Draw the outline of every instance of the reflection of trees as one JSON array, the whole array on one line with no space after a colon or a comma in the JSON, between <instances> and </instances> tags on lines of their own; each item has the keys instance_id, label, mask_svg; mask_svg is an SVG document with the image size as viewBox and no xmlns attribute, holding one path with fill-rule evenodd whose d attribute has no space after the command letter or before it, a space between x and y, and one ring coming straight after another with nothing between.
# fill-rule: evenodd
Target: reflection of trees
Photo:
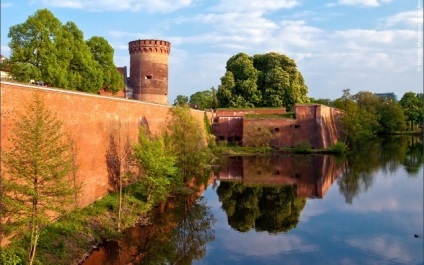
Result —
<instances>
[{"instance_id":1,"label":"reflection of trees","mask_svg":"<svg viewBox=\"0 0 424 265\"><path fill-rule=\"evenodd\" d=\"M150 233L154 233L154 237L148 239L142 249L143 255L140 264L191 264L193 260L200 260L206 253L206 244L214 239L214 231L212 226L215 219L210 211L210 207L206 206L206 200L202 197L195 202L190 198L180 201L173 211L166 211L153 219L154 224ZM177 227L173 229L166 229L174 223L179 220Z\"/></svg>"},{"instance_id":2,"label":"reflection of trees","mask_svg":"<svg viewBox=\"0 0 424 265\"><path fill-rule=\"evenodd\" d=\"M405 169L409 174L409 175L418 176L415 174L417 174L420 168L423 164L423 142L418 140L417 138L411 138L410 144L408 146L405 157L402 164L404 165Z\"/></svg>"},{"instance_id":3,"label":"reflection of trees","mask_svg":"<svg viewBox=\"0 0 424 265\"><path fill-rule=\"evenodd\" d=\"M296 198L296 189L294 185L269 187L245 187L242 183L234 182L221 182L217 190L219 198L222 203L222 207L227 214L229 223L231 227L239 231L244 232L254 228L258 231L267 231L271 233L286 232L293 228L297 225L300 214L306 203L306 199L302 198Z\"/></svg>"},{"instance_id":4,"label":"reflection of trees","mask_svg":"<svg viewBox=\"0 0 424 265\"><path fill-rule=\"evenodd\" d=\"M366 192L373 183L374 178L374 174L377 170L381 170L391 172L395 172L402 164L409 173L416 173L423 164L423 147L422 140L416 137L406 136L401 137L392 137L373 142L356 148L354 151L347 155L347 165L342 175L338 180L339 190L345 197L347 203L352 203L353 199L363 192Z\"/></svg>"}]
</instances>

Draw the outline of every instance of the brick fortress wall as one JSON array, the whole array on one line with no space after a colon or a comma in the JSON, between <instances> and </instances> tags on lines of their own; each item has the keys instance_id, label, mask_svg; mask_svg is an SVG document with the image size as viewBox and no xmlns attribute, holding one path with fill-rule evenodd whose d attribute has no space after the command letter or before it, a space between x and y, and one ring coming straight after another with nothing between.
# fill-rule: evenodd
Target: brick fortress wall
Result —
<instances>
[{"instance_id":1,"label":"brick fortress wall","mask_svg":"<svg viewBox=\"0 0 424 265\"><path fill-rule=\"evenodd\" d=\"M34 92L38 91L44 96L46 105L53 111L64 124L66 131L70 133L76 143L77 147L78 180L84 183L83 191L79 199L79 205L85 206L102 197L108 193L108 174L106 160L106 154L109 148L109 136L112 134L130 138L132 142L136 141L138 133L138 127L140 123L145 123L153 134L160 134L171 106L90 94L26 85L15 83L1 82L1 148L7 149L10 144L8 140L10 133L10 129L13 124L13 118L24 110L24 103L30 101ZM204 115L203 111L192 110L192 114L199 122L204 131L203 121Z\"/></svg>"},{"instance_id":2,"label":"brick fortress wall","mask_svg":"<svg viewBox=\"0 0 424 265\"><path fill-rule=\"evenodd\" d=\"M246 128L265 128L271 131L274 136L270 143L271 146L278 147L295 147L299 145L307 145L313 148L324 149L338 142L342 134L340 123L340 110L322 105L318 104L296 104L294 110L296 118L294 119L275 116L271 115L258 118L252 117L245 117L246 114L285 114L285 109L255 110L245 109L247 110L217 110L212 127L212 131L218 140L225 140L229 142L237 142L245 146L244 140L247 136Z\"/></svg>"}]
</instances>

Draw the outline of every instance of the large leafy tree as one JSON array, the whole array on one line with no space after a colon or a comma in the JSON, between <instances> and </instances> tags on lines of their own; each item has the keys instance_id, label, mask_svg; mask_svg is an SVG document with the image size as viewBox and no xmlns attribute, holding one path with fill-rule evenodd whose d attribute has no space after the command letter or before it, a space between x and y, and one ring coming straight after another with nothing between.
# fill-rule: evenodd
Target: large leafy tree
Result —
<instances>
[{"instance_id":1,"label":"large leafy tree","mask_svg":"<svg viewBox=\"0 0 424 265\"><path fill-rule=\"evenodd\" d=\"M124 87L124 83L120 74L117 70L114 64L113 60L114 50L104 38L99 36L93 36L86 42L93 56L94 60L98 63L103 74L103 78L101 87L110 92L115 93L121 91Z\"/></svg>"},{"instance_id":2,"label":"large leafy tree","mask_svg":"<svg viewBox=\"0 0 424 265\"><path fill-rule=\"evenodd\" d=\"M416 125L424 122L424 102L423 95L422 93L416 94L412 92L408 92L403 95L403 96L399 102L403 109L405 114L406 118L410 125L410 129L412 130L415 126Z\"/></svg>"},{"instance_id":3,"label":"large leafy tree","mask_svg":"<svg viewBox=\"0 0 424 265\"><path fill-rule=\"evenodd\" d=\"M52 112L48 110L41 95L36 93L32 101L26 106L24 114L16 117L16 122L10 138L11 148L2 153L2 161L8 177L2 180L2 198L5 207L2 211L5 231L10 232L15 236L25 235L28 227L30 231L29 264L33 263L35 258L38 239L42 231L51 220L55 214L61 214L72 208L76 193L79 189L73 185L74 155L71 146L72 142L63 129L62 124Z\"/></svg>"},{"instance_id":4,"label":"large leafy tree","mask_svg":"<svg viewBox=\"0 0 424 265\"><path fill-rule=\"evenodd\" d=\"M84 41L83 34L73 22L67 22L64 26L65 31L68 33L68 38L71 45L69 49L73 56L69 62L68 77L69 82L68 87L71 88L86 92L97 93L102 85L103 73L98 62L94 60L89 48Z\"/></svg>"},{"instance_id":5,"label":"large leafy tree","mask_svg":"<svg viewBox=\"0 0 424 265\"><path fill-rule=\"evenodd\" d=\"M213 90L214 88L210 89L212 90L199 91L191 95L190 98L189 103L193 104L197 104L201 110L206 109L210 109L214 107L213 104Z\"/></svg>"},{"instance_id":6,"label":"large leafy tree","mask_svg":"<svg viewBox=\"0 0 424 265\"><path fill-rule=\"evenodd\" d=\"M244 53L240 53L230 58L227 62L225 75L221 79L221 84L218 88L217 96L219 107L279 107L284 106L289 109L292 109L295 103L305 103L309 101L306 96L308 89L301 74L293 60L282 54L272 52L265 54L257 54L251 57Z\"/></svg>"},{"instance_id":7,"label":"large leafy tree","mask_svg":"<svg viewBox=\"0 0 424 265\"><path fill-rule=\"evenodd\" d=\"M46 9L42 9L37 11L33 16L29 16L26 22L11 27L8 36L11 40L9 44L11 51L10 64L11 62L11 74L19 81L28 82L32 79L37 80L41 80L50 85L55 85L59 84L64 88L66 85L66 78L69 61L73 55L69 52L65 51L67 44L65 37L66 33L63 29L61 23L51 12Z\"/></svg>"},{"instance_id":8,"label":"large leafy tree","mask_svg":"<svg viewBox=\"0 0 424 265\"><path fill-rule=\"evenodd\" d=\"M123 82L113 63L113 50L106 48L102 49L98 46L108 46L104 39L94 38L86 43L82 31L72 22L62 23L48 9L40 9L23 23L11 27L8 36L11 40L9 44L11 49L10 66L12 76L18 81L25 82L32 80L41 81L50 86L95 93L104 88L112 92L118 92L123 86ZM103 51L103 55L99 56Z\"/></svg>"},{"instance_id":9,"label":"large leafy tree","mask_svg":"<svg viewBox=\"0 0 424 265\"><path fill-rule=\"evenodd\" d=\"M384 134L389 134L393 133L397 131L401 131L406 129L405 118L403 110L399 103L390 99L381 99L379 104L377 106L377 112L379 117L378 121L380 125L380 131L377 133Z\"/></svg>"},{"instance_id":10,"label":"large leafy tree","mask_svg":"<svg viewBox=\"0 0 424 265\"><path fill-rule=\"evenodd\" d=\"M183 106L187 104L188 102L189 101L187 96L183 95L177 95L176 99L174 100L174 104L172 105L177 106Z\"/></svg>"},{"instance_id":11,"label":"large leafy tree","mask_svg":"<svg viewBox=\"0 0 424 265\"><path fill-rule=\"evenodd\" d=\"M341 119L341 122L343 129L345 137L345 142L351 145L357 144L359 142L372 138L374 134L378 132L379 128L378 117L375 113L367 111L367 108L363 105L358 104L354 99L356 98L350 94L350 89L344 89L342 97L334 102L335 107L342 109L344 113Z\"/></svg>"}]
</instances>

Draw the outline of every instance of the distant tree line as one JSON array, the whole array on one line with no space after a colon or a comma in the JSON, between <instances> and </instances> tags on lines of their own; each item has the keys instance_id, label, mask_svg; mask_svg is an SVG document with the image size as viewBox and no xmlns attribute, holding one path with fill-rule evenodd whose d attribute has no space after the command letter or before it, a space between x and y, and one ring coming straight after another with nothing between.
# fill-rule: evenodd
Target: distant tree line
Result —
<instances>
[{"instance_id":1,"label":"distant tree line","mask_svg":"<svg viewBox=\"0 0 424 265\"><path fill-rule=\"evenodd\" d=\"M413 131L418 129L418 127L422 127L424 120L424 98L422 93L406 92L398 102L394 98L388 97L380 97L373 93L368 91L361 91L354 95L350 95L350 89L345 89L341 97L335 100L325 99L316 99L310 98L311 102L321 104L338 108L344 111L341 120L344 132L344 141L350 145L353 145L362 141L371 139L377 135L386 135L401 132L407 130Z\"/></svg>"},{"instance_id":2,"label":"distant tree line","mask_svg":"<svg viewBox=\"0 0 424 265\"><path fill-rule=\"evenodd\" d=\"M9 69L11 74L14 79L21 82L40 81L49 86L94 93L98 93L102 89L114 93L118 92L124 88L123 78L117 70L113 61L114 50L103 37L95 36L85 41L83 33L73 21L63 24L48 9L41 9L27 19L24 23L11 26L8 36L11 40L9 44L11 55L7 66L2 67Z\"/></svg>"}]
</instances>

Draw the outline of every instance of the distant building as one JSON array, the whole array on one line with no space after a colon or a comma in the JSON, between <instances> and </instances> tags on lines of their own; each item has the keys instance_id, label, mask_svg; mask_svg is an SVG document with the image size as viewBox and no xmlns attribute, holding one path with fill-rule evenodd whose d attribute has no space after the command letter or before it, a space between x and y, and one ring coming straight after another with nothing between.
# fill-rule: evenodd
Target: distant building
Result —
<instances>
[{"instance_id":1,"label":"distant building","mask_svg":"<svg viewBox=\"0 0 424 265\"><path fill-rule=\"evenodd\" d=\"M4 69L3 66L4 65L7 63L8 59L8 58L0 54L0 63L2 67L1 66L0 73L0 78L3 80L8 80L12 79L12 78L9 73L9 71L8 69Z\"/></svg>"},{"instance_id":2,"label":"distant building","mask_svg":"<svg viewBox=\"0 0 424 265\"><path fill-rule=\"evenodd\" d=\"M342 132L339 120L341 114L338 109L333 108L318 104L295 104L294 113L288 115L285 108L267 108L245 109L217 109L212 125L212 132L218 141L226 141L230 143L236 143L244 146L248 146L251 139L248 128L253 128L258 131L267 130L273 134L269 144L273 147L295 147L299 145L307 145L314 149L324 149L338 142Z\"/></svg>"},{"instance_id":3,"label":"distant building","mask_svg":"<svg viewBox=\"0 0 424 265\"><path fill-rule=\"evenodd\" d=\"M395 101L399 100L397 99L397 95L396 94L392 92L387 92L389 93L375 93L376 96L380 98L390 98Z\"/></svg>"}]
</instances>

